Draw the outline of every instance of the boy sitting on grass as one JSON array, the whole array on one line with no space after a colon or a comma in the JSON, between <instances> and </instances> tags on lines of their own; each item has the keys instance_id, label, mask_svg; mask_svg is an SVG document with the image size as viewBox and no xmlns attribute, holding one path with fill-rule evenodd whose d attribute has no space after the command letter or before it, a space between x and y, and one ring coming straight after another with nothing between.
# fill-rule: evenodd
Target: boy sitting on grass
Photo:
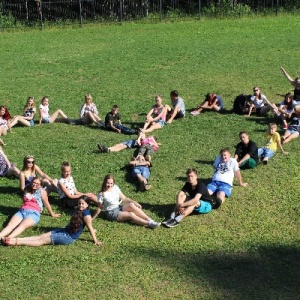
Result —
<instances>
[{"instance_id":1,"label":"boy sitting on grass","mask_svg":"<svg viewBox=\"0 0 300 300\"><path fill-rule=\"evenodd\" d=\"M278 132L277 131L277 125L274 123L269 123L269 128L265 135L266 139L267 139L266 143L267 144L263 147L258 148L258 155L261 159L263 164L265 165L269 162L267 161L274 156L277 149L277 147L279 147L282 153L286 155L289 153L285 151L284 150L282 146L280 136Z\"/></svg>"}]
</instances>

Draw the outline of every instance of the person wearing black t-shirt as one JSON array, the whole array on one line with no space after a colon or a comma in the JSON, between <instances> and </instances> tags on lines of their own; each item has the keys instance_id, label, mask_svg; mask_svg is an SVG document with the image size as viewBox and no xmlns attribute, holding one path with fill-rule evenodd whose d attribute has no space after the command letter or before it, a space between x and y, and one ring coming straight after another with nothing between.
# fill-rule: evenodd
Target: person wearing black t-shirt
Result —
<instances>
[{"instance_id":1,"label":"person wearing black t-shirt","mask_svg":"<svg viewBox=\"0 0 300 300\"><path fill-rule=\"evenodd\" d=\"M213 207L213 200L206 187L198 178L198 174L196 170L192 168L187 170L187 181L177 196L176 206L169 219L161 223L167 227L174 227L178 225L182 220L184 218L189 215L193 212L200 214L208 213L213 209L211 208L216 208L222 204L220 203Z\"/></svg>"}]
</instances>

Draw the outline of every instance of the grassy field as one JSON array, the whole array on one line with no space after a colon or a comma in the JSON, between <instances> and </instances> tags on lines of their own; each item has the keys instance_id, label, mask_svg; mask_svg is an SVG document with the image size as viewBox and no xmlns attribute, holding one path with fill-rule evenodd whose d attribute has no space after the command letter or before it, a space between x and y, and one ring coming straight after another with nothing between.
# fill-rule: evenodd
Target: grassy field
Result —
<instances>
[{"instance_id":1,"label":"grassy field","mask_svg":"<svg viewBox=\"0 0 300 300\"><path fill-rule=\"evenodd\" d=\"M233 195L220 210L201 216L191 216L175 229L158 228L154 231L126 223L113 223L99 218L94 223L98 236L105 244L101 249L94 246L86 230L78 242L69 246L31 248L27 247L11 248L0 247L0 299L245 299L299 299L300 254L299 239L299 141L295 140L284 147L290 153L287 157L278 152L269 164L241 174L249 186L245 188L235 185ZM169 103L169 91L176 88L184 100L189 111L209 92L216 92L224 97L226 109L231 109L234 98L241 93L250 94L257 84L272 102L278 103L291 87L279 70L282 64L292 76L300 75L299 54L299 16L285 17L154 24L88 27L76 29L0 33L0 94L1 104L7 105L13 115L19 114L28 96L33 95L39 101L45 95L50 96L50 110L62 109L70 117L77 118L84 94L91 93L103 119L113 104L119 104L124 124L135 127L141 124L154 101L154 94L163 93L165 103ZM205 113L198 117L188 116L154 133L163 145L154 157L151 181L153 189L146 193L137 192L127 167L132 151L110 154L99 154L95 152L98 141L109 146L125 140L126 136L89 127L54 124L26 128L18 127L4 139L7 144L3 151L21 168L23 156L33 154L38 165L53 178L60 176L60 163L65 160L71 161L77 190L96 192L100 189L104 176L112 171L123 192L142 204L148 214L157 220L163 220L172 209L176 195L185 182L185 172L188 167L196 167L205 183L213 175L212 163L221 148L227 146L233 151L240 130L247 130L258 145L264 145L264 134L270 119L224 114ZM22 203L18 193L18 181L0 178L0 224L4 225ZM22 236L37 234L59 227L64 227L70 218L71 211L60 209L56 195L50 199L55 211L62 213L61 219L53 219L45 212L38 226L26 231Z\"/></svg>"}]
</instances>

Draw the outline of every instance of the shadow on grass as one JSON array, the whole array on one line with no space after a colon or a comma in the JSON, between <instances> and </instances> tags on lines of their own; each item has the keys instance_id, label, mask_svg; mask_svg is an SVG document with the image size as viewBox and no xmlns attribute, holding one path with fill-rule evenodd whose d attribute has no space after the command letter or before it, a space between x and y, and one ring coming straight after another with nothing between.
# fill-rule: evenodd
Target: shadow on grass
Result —
<instances>
[{"instance_id":1,"label":"shadow on grass","mask_svg":"<svg viewBox=\"0 0 300 300\"><path fill-rule=\"evenodd\" d=\"M140 255L147 256L160 266L164 265L168 268L173 268L176 274L185 274L183 280L189 280L189 284L200 290L206 286L205 279L210 283L211 289L215 289L219 299L299 299L300 287L299 283L300 269L300 247L271 245L255 248L255 251L230 253L222 252L190 253L180 249L176 251L161 251L156 248L154 249L136 248L130 250Z\"/></svg>"},{"instance_id":2,"label":"shadow on grass","mask_svg":"<svg viewBox=\"0 0 300 300\"><path fill-rule=\"evenodd\" d=\"M195 160L196 163L203 165L204 163L204 165L208 165L212 166L214 162L215 161L209 160Z\"/></svg>"},{"instance_id":3,"label":"shadow on grass","mask_svg":"<svg viewBox=\"0 0 300 300\"><path fill-rule=\"evenodd\" d=\"M19 187L5 186L0 186L0 194L13 194L22 195L22 194Z\"/></svg>"},{"instance_id":4,"label":"shadow on grass","mask_svg":"<svg viewBox=\"0 0 300 300\"><path fill-rule=\"evenodd\" d=\"M272 117L256 117L250 116L252 117L246 117L244 118L248 121L254 122L261 125L269 125L269 123L276 123L276 121L274 117L270 118Z\"/></svg>"},{"instance_id":5,"label":"shadow on grass","mask_svg":"<svg viewBox=\"0 0 300 300\"><path fill-rule=\"evenodd\" d=\"M139 202L142 206L143 209L150 211L154 213L160 218L165 218L169 217L175 206L175 202L170 204L159 204L155 205L147 203L143 203Z\"/></svg>"}]
</instances>

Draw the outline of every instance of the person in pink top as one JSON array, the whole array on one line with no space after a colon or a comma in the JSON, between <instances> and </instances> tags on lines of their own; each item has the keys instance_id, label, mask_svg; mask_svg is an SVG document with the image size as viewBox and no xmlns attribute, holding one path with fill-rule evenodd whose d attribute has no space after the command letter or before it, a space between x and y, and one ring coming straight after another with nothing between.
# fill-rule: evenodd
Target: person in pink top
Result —
<instances>
[{"instance_id":1,"label":"person in pink top","mask_svg":"<svg viewBox=\"0 0 300 300\"><path fill-rule=\"evenodd\" d=\"M30 185L25 188L23 198L23 203L21 207L17 213L12 217L8 224L0 233L0 238L7 237L15 237L19 235L27 229L35 225L39 222L43 206L45 206L52 217L57 219L61 215L54 213L50 204L49 203L47 194L45 190L41 186L41 179L35 177L32 181Z\"/></svg>"},{"instance_id":2,"label":"person in pink top","mask_svg":"<svg viewBox=\"0 0 300 300\"><path fill-rule=\"evenodd\" d=\"M137 158L138 160L140 156L144 156L146 160L151 161L151 156L154 152L158 150L161 144L156 142L156 137L152 136L148 136L150 137L146 137L143 139L138 140L138 144L140 144L140 147L138 151Z\"/></svg>"},{"instance_id":3,"label":"person in pink top","mask_svg":"<svg viewBox=\"0 0 300 300\"><path fill-rule=\"evenodd\" d=\"M148 113L146 117L146 121L143 128L140 130L145 133L150 132L151 132L156 129L159 129L164 127L166 119L166 115L167 111L165 106L162 103L162 96L158 94L155 98L156 103L151 109Z\"/></svg>"}]
</instances>

